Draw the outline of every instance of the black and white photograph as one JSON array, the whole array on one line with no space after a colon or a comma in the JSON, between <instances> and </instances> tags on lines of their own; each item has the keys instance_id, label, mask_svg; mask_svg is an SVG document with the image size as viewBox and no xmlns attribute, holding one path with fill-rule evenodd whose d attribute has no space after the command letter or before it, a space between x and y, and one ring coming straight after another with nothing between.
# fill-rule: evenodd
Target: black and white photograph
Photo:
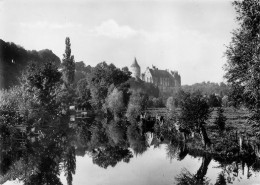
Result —
<instances>
[{"instance_id":1,"label":"black and white photograph","mask_svg":"<svg viewBox=\"0 0 260 185\"><path fill-rule=\"evenodd\" d=\"M0 0L0 184L7 185L229 185L260 185L260 0Z\"/></svg>"}]
</instances>

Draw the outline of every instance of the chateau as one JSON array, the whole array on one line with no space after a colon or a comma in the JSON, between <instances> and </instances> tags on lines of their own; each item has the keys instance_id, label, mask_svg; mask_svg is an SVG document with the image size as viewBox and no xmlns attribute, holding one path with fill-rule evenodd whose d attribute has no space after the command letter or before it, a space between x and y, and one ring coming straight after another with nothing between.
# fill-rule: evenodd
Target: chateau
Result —
<instances>
[{"instance_id":1,"label":"chateau","mask_svg":"<svg viewBox=\"0 0 260 185\"><path fill-rule=\"evenodd\" d=\"M174 91L175 89L180 87L181 85L181 77L178 73L177 71L161 70L157 68L154 66L152 66L152 68L147 67L144 73L141 73L141 69L138 63L137 62L136 57L133 63L130 67L130 71L132 72L132 77L139 79L148 83L152 83L159 88L160 92L166 93L170 93Z\"/></svg>"}]
</instances>

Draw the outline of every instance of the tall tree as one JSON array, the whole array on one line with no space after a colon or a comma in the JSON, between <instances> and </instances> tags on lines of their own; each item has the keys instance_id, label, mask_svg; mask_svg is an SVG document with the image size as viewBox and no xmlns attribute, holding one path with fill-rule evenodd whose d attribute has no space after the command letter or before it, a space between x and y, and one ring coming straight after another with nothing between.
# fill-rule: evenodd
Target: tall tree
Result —
<instances>
[{"instance_id":1,"label":"tall tree","mask_svg":"<svg viewBox=\"0 0 260 185\"><path fill-rule=\"evenodd\" d=\"M68 37L66 37L65 42L66 47L65 49L65 53L63 55L62 65L63 67L63 78L66 85L70 85L73 84L75 76L75 64L74 57L75 56L71 55L71 47L70 38Z\"/></svg>"},{"instance_id":2,"label":"tall tree","mask_svg":"<svg viewBox=\"0 0 260 185\"><path fill-rule=\"evenodd\" d=\"M227 49L226 53L227 59L227 63L225 67L226 71L226 75L225 76L232 89L231 98L237 103L246 105L250 109L259 111L260 109L260 46L260 0L244 0L242 1L234 1L233 5L235 8L237 15L236 19L238 23L239 27L235 30L234 29L232 39Z\"/></svg>"}]
</instances>

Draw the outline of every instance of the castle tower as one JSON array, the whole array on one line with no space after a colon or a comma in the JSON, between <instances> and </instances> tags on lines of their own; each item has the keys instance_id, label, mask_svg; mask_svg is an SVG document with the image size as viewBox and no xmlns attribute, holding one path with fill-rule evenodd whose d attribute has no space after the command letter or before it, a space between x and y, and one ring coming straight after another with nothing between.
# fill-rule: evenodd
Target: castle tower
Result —
<instances>
[{"instance_id":1,"label":"castle tower","mask_svg":"<svg viewBox=\"0 0 260 185\"><path fill-rule=\"evenodd\" d=\"M130 71L132 72L132 77L136 78L136 79L141 77L141 69L138 63L137 62L136 57L133 63L130 67Z\"/></svg>"}]
</instances>

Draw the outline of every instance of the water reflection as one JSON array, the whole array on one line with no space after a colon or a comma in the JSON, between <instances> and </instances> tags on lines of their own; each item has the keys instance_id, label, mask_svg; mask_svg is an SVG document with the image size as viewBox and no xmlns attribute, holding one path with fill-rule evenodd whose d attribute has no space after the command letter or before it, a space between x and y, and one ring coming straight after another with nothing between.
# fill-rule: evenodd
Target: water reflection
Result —
<instances>
[{"instance_id":1,"label":"water reflection","mask_svg":"<svg viewBox=\"0 0 260 185\"><path fill-rule=\"evenodd\" d=\"M134 120L130 122L125 119L118 119L108 118L101 115L94 118L81 119L75 122L69 124L69 117L67 116L56 118L52 120L48 119L49 123L44 126L40 124L33 124L29 127L26 127L21 124L1 124L0 131L1 146L0 167L0 184L16 179L27 185L34 184L62 184L59 174L64 173L68 184L72 184L74 175L76 171L76 156L90 157L94 165L98 166L104 169L115 167L119 163L131 163L131 160L135 160L135 156L144 156L148 149L155 148L166 153L168 161L181 161L190 156L201 159L196 170L191 172L184 165L182 170L171 175L172 183L179 184L204 184L215 183L216 185L232 183L240 181L244 174L249 179L260 171L259 149L259 143L243 143L243 151L240 150L238 145L231 149L224 149L217 153L210 151L206 152L197 147L199 140L196 135L185 140L173 128L169 120L163 126L160 121L151 119L144 120L140 119ZM213 179L207 175L209 167L212 161L217 162L219 171L217 178ZM221 150L221 143L217 143L213 151ZM221 142L227 144L228 137ZM165 146L165 151L160 149L161 146ZM154 163L151 159L148 163ZM40 123L44 120L40 118Z\"/></svg>"}]
</instances>

